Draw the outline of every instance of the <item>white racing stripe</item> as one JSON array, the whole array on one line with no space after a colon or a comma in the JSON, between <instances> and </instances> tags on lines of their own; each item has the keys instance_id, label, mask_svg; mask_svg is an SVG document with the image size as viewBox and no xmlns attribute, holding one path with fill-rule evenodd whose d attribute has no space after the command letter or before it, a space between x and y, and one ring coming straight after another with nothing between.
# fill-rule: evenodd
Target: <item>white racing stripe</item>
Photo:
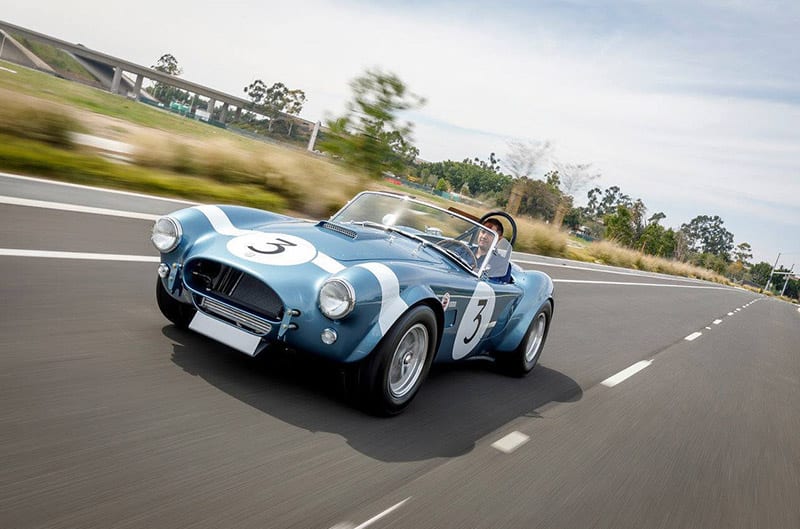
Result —
<instances>
[{"instance_id":1,"label":"white racing stripe","mask_svg":"<svg viewBox=\"0 0 800 529\"><path fill-rule=\"evenodd\" d=\"M53 251L27 250L21 249L0 249L0 256L28 257L62 259L85 260L115 261L138 262L152 262L156 263L160 262L159 257L155 256L130 255L120 254L89 253L77 252Z\"/></svg>"},{"instance_id":2,"label":"white racing stripe","mask_svg":"<svg viewBox=\"0 0 800 529\"><path fill-rule=\"evenodd\" d=\"M114 210L110 209L61 203L20 198L5 196L0 196L0 203L4 204L51 209L65 211L120 217L154 221L160 217L160 215Z\"/></svg>"},{"instance_id":3,"label":"white racing stripe","mask_svg":"<svg viewBox=\"0 0 800 529\"><path fill-rule=\"evenodd\" d=\"M239 236L248 234L252 232L252 230L243 230L235 227L227 216L219 207L210 205L203 205L201 206L195 206L195 209L199 210L210 222L214 230L223 235L234 236Z\"/></svg>"},{"instance_id":4,"label":"white racing stripe","mask_svg":"<svg viewBox=\"0 0 800 529\"><path fill-rule=\"evenodd\" d=\"M601 384L607 387L613 387L652 364L652 360L644 360L634 364L622 371L602 381Z\"/></svg>"},{"instance_id":5,"label":"white racing stripe","mask_svg":"<svg viewBox=\"0 0 800 529\"><path fill-rule=\"evenodd\" d=\"M399 280L392 270L385 265L378 263L364 263L356 266L367 269L375 276L379 283L381 290L381 305L379 317L379 324L382 334L386 334L396 320L408 307L399 294Z\"/></svg>"}]
</instances>

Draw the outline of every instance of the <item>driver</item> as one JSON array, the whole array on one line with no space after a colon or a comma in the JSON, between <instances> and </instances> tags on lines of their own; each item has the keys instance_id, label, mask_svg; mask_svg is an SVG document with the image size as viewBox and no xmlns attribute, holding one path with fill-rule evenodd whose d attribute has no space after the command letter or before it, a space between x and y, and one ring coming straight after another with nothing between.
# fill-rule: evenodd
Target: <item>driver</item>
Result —
<instances>
[{"instance_id":1,"label":"driver","mask_svg":"<svg viewBox=\"0 0 800 529\"><path fill-rule=\"evenodd\" d=\"M482 230L479 235L478 242L478 247L475 256L477 260L477 267L480 268L484 260L491 245L493 239L489 233ZM502 223L498 220L494 218L490 218L483 222L483 226L488 228L495 232L500 237L502 237L504 233L504 229Z\"/></svg>"}]
</instances>

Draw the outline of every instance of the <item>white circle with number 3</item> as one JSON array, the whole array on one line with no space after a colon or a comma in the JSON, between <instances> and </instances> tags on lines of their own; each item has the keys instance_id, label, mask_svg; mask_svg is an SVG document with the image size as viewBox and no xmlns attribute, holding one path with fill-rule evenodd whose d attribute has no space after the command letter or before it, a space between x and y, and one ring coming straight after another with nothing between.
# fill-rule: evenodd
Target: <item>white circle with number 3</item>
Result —
<instances>
[{"instance_id":1,"label":"white circle with number 3","mask_svg":"<svg viewBox=\"0 0 800 529\"><path fill-rule=\"evenodd\" d=\"M263 264L282 266L286 266L302 264L310 261L316 257L318 251L310 242L295 236L277 233L252 232L232 239L227 243L227 250L237 257Z\"/></svg>"},{"instance_id":2,"label":"white circle with number 3","mask_svg":"<svg viewBox=\"0 0 800 529\"><path fill-rule=\"evenodd\" d=\"M457 330L452 350L452 357L457 360L463 358L473 351L483 337L491 322L495 306L495 292L488 283L479 282L465 309Z\"/></svg>"}]
</instances>

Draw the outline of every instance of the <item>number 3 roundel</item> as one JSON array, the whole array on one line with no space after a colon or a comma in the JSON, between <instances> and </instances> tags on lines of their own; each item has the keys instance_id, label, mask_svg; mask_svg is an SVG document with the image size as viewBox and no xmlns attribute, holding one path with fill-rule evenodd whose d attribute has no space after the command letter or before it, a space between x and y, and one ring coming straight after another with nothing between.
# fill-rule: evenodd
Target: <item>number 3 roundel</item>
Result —
<instances>
[{"instance_id":1,"label":"number 3 roundel","mask_svg":"<svg viewBox=\"0 0 800 529\"><path fill-rule=\"evenodd\" d=\"M453 359L459 359L468 355L477 345L483 337L492 319L495 306L495 292L486 282L479 282L472 296L467 305L455 336L452 352Z\"/></svg>"},{"instance_id":2,"label":"number 3 roundel","mask_svg":"<svg viewBox=\"0 0 800 529\"><path fill-rule=\"evenodd\" d=\"M228 251L237 256L245 259L263 264L285 266L302 264L311 261L317 254L316 248L306 240L290 235L275 233L253 232L230 239L227 245Z\"/></svg>"}]
</instances>

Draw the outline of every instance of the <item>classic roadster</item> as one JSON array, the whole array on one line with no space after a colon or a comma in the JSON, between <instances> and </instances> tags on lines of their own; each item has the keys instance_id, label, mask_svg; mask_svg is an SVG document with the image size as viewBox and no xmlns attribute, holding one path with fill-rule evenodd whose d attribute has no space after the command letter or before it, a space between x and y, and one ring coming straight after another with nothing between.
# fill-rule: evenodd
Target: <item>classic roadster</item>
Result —
<instances>
[{"instance_id":1,"label":"classic roadster","mask_svg":"<svg viewBox=\"0 0 800 529\"><path fill-rule=\"evenodd\" d=\"M513 375L524 376L538 363L553 313L553 282L545 273L524 270L509 261L518 230L513 218L504 212L492 212L477 220L462 212L440 208L408 196L382 192L362 192L329 219L315 222L245 207L203 205L180 210L156 220L151 239L161 254L156 290L157 303L164 316L178 327L188 328L254 357L275 342L343 364L353 394L372 412L387 415L400 413L416 395L433 362L450 362L489 356ZM490 217L498 217L511 227L509 240L482 225Z\"/></svg>"}]
</instances>

